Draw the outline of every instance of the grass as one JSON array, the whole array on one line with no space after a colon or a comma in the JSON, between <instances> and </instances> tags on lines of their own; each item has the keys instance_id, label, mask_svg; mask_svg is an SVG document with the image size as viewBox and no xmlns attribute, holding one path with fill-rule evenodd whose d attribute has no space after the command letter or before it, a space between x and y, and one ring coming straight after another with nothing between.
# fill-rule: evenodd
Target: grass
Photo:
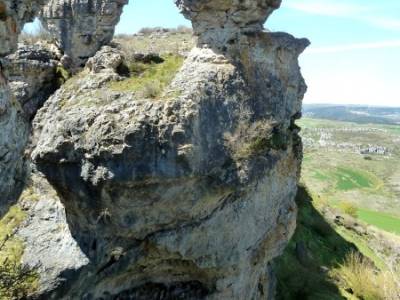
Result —
<instances>
[{"instance_id":1,"label":"grass","mask_svg":"<svg viewBox=\"0 0 400 300\"><path fill-rule=\"evenodd\" d=\"M353 295L359 299L368 300L392 300L399 299L400 295L400 289L393 275L388 272L378 272L373 264L358 253L352 252L347 255L345 260L339 267L332 271L332 276L338 278L347 291L351 291Z\"/></svg>"},{"instance_id":2,"label":"grass","mask_svg":"<svg viewBox=\"0 0 400 300\"><path fill-rule=\"evenodd\" d=\"M400 218L398 218L387 213L380 212L363 209L358 209L357 214L358 218L368 224L375 226L380 229L400 235Z\"/></svg>"},{"instance_id":3,"label":"grass","mask_svg":"<svg viewBox=\"0 0 400 300\"><path fill-rule=\"evenodd\" d=\"M163 38L156 38L158 39L151 38L151 35L139 36L127 36L117 35L113 40L122 46L121 47L128 57L132 56L135 53L158 53L162 55L173 53L182 53L189 52L194 46L196 42L191 32L179 32L175 33L170 33L166 34Z\"/></svg>"},{"instance_id":4,"label":"grass","mask_svg":"<svg viewBox=\"0 0 400 300\"><path fill-rule=\"evenodd\" d=\"M393 300L398 299L400 290L395 277L390 273L386 264L368 245L362 236L342 226L333 226L326 221L315 206L321 206L321 202L317 204L304 187L300 187L296 199L299 210L296 232L282 256L275 261L275 269L277 277L277 300L303 299L328 300L340 299L365 300Z\"/></svg>"},{"instance_id":5,"label":"grass","mask_svg":"<svg viewBox=\"0 0 400 300\"><path fill-rule=\"evenodd\" d=\"M366 257L368 257L379 269L383 270L387 270L387 267L385 263L370 247L364 239L355 233L343 227L336 227L335 229L344 239L350 243L354 244L359 252Z\"/></svg>"},{"instance_id":6,"label":"grass","mask_svg":"<svg viewBox=\"0 0 400 300\"><path fill-rule=\"evenodd\" d=\"M305 147L304 159L302 169L302 181L306 183L313 195L317 195L328 200L328 204L335 206L344 201L349 201L362 209L392 214L400 216L400 204L397 200L400 195L400 186L398 179L400 175L400 152L397 142L400 138L400 126L371 124L357 124L346 122L323 120L304 118L297 123L303 128L302 133L303 138L312 139L316 145L321 137L321 129L329 134L333 143L354 143L364 145L379 145L387 147L392 154L388 156L371 155L368 161L364 156L347 149L339 149L332 146ZM359 130L355 134L352 130Z\"/></svg>"},{"instance_id":7,"label":"grass","mask_svg":"<svg viewBox=\"0 0 400 300\"><path fill-rule=\"evenodd\" d=\"M356 216L357 218L357 213L358 209L357 208L353 203L345 201L344 201L340 203L339 206L342 211L342 212L355 218Z\"/></svg>"},{"instance_id":8,"label":"grass","mask_svg":"<svg viewBox=\"0 0 400 300\"><path fill-rule=\"evenodd\" d=\"M171 82L183 64L184 59L182 56L169 54L162 57L165 61L159 64L152 63L150 64L138 63L140 62L134 63L129 67L131 75L130 77L122 81L114 82L110 83L110 88L115 91L126 92L136 92L141 96L145 98L152 98L154 99L160 97L162 93Z\"/></svg>"},{"instance_id":9,"label":"grass","mask_svg":"<svg viewBox=\"0 0 400 300\"><path fill-rule=\"evenodd\" d=\"M380 180L373 175L367 171L349 167L344 166L339 164L338 166L333 166L328 168L320 169L313 169L311 177L317 180L327 182L332 184L332 189L339 191L347 191L355 189L372 188L376 187L380 184Z\"/></svg>"},{"instance_id":10,"label":"grass","mask_svg":"<svg viewBox=\"0 0 400 300\"><path fill-rule=\"evenodd\" d=\"M277 275L278 285L277 300L308 299L345 299L340 288L333 277L331 277L328 271L333 270L343 263L347 254L356 250L355 246L336 233L334 229L326 222L322 216L314 206L313 201L307 190L301 186L295 200L299 207L299 212L296 231L293 237L283 255L276 260L275 270Z\"/></svg>"},{"instance_id":11,"label":"grass","mask_svg":"<svg viewBox=\"0 0 400 300\"><path fill-rule=\"evenodd\" d=\"M334 175L337 181L337 189L342 190L348 190L356 188L369 188L375 185L374 183L365 172L359 170L355 170L350 168L338 167Z\"/></svg>"},{"instance_id":12,"label":"grass","mask_svg":"<svg viewBox=\"0 0 400 300\"><path fill-rule=\"evenodd\" d=\"M37 288L38 282L38 278L35 271L21 265L21 260L24 250L23 242L15 236L15 231L27 216L18 206L12 206L7 213L0 221L0 300L25 299L28 294L33 293Z\"/></svg>"}]
</instances>

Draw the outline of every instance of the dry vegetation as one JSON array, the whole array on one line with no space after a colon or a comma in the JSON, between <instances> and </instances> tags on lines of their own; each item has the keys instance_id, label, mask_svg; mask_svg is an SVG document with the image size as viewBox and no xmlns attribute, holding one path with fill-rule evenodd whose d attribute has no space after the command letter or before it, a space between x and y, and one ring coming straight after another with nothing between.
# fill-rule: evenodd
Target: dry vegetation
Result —
<instances>
[{"instance_id":1,"label":"dry vegetation","mask_svg":"<svg viewBox=\"0 0 400 300\"><path fill-rule=\"evenodd\" d=\"M37 287L37 277L34 270L21 264L21 260L23 253L23 243L16 236L16 232L18 227L25 218L25 214L19 207L15 206L10 208L9 212L0 221L0 299L4 300L25 299L30 294L34 292Z\"/></svg>"},{"instance_id":2,"label":"dry vegetation","mask_svg":"<svg viewBox=\"0 0 400 300\"><path fill-rule=\"evenodd\" d=\"M130 76L126 79L121 81L113 82L109 86L113 90L123 92L127 92L131 91L137 93L138 96L144 98L149 98L153 99L160 98L165 89L171 82L183 64L184 59L182 56L170 54L162 57L162 62L152 62L146 63L138 61L132 61L128 66Z\"/></svg>"},{"instance_id":3,"label":"dry vegetation","mask_svg":"<svg viewBox=\"0 0 400 300\"><path fill-rule=\"evenodd\" d=\"M137 53L157 53L160 55L177 54L185 57L189 51L194 47L195 41L191 29L186 27L181 26L176 29L150 28L144 28L137 34L130 35L124 34L116 35L113 41L120 46L122 50L126 53L126 57L128 60Z\"/></svg>"},{"instance_id":4,"label":"dry vegetation","mask_svg":"<svg viewBox=\"0 0 400 300\"><path fill-rule=\"evenodd\" d=\"M349 292L360 299L369 300L395 300L400 299L400 287L395 277L391 272L378 270L372 263L372 262L355 252L351 252L346 257L345 261L336 269L332 272L332 276L340 280L340 284L344 287L345 291Z\"/></svg>"}]
</instances>

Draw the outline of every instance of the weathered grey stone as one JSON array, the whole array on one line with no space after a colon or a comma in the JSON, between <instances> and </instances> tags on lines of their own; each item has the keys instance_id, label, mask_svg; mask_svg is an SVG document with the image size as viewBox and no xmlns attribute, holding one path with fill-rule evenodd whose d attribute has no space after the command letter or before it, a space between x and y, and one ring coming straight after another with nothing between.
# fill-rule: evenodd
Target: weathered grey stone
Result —
<instances>
[{"instance_id":1,"label":"weathered grey stone","mask_svg":"<svg viewBox=\"0 0 400 300\"><path fill-rule=\"evenodd\" d=\"M199 42L172 83L159 100L141 99L139 94L111 91L109 82L122 79L118 70L123 61L123 55L113 48L105 47L87 63L87 69L68 82L47 101L34 120L33 159L46 178L33 176L33 194L39 194L38 199L20 199L29 216L18 233L25 242L24 264L38 266L41 286L37 296L47 299L145 299L273 299L274 280L270 265L271 260L281 253L294 230L296 213L294 198L300 170L302 147L294 121L300 114L301 103L306 87L296 60L309 42L281 33L263 32L263 22L281 2L268 0L178 0L177 4L192 23ZM61 60L67 64L69 57L74 66L80 66L112 37L113 30L125 2L107 1L85 1L59 2L54 0L42 11L42 19L59 41L66 54ZM12 199L23 173L24 162L21 158L27 140L29 125L24 118L20 104L11 94L6 79L0 76L0 194L7 200ZM21 15L9 11L9 2L0 2L0 26L1 56L15 49L16 36L24 20L30 19L39 2L16 2Z\"/></svg>"},{"instance_id":2,"label":"weathered grey stone","mask_svg":"<svg viewBox=\"0 0 400 300\"><path fill-rule=\"evenodd\" d=\"M124 63L124 58L121 52L118 50L109 46L103 46L98 53L88 60L86 66L89 71L93 73L111 73L111 74L115 73L118 68Z\"/></svg>"},{"instance_id":3,"label":"weathered grey stone","mask_svg":"<svg viewBox=\"0 0 400 300\"><path fill-rule=\"evenodd\" d=\"M14 97L5 79L0 70L0 217L8 210L9 205L15 201L23 187L25 174L25 159L24 150L28 139L29 131L29 126L19 102Z\"/></svg>"},{"instance_id":4,"label":"weathered grey stone","mask_svg":"<svg viewBox=\"0 0 400 300\"><path fill-rule=\"evenodd\" d=\"M65 210L59 199L57 193L47 181L40 173L35 172L30 175L29 182L19 200L19 206L26 212L26 218L17 232L18 238L24 242L24 254L22 258L22 262L30 267L40 274L40 287L37 293L43 295L57 288L62 288L63 284L78 270L90 262L81 251L76 242L72 237L66 219Z\"/></svg>"},{"instance_id":5,"label":"weathered grey stone","mask_svg":"<svg viewBox=\"0 0 400 300\"><path fill-rule=\"evenodd\" d=\"M7 56L3 61L3 66L7 71L11 90L14 95L21 105L29 121L34 116L38 108L42 106L45 100L58 88L59 82L57 82L57 67L61 58L61 53L54 45L45 43L39 43L34 45L28 45L20 44L16 52Z\"/></svg>"},{"instance_id":6,"label":"weathered grey stone","mask_svg":"<svg viewBox=\"0 0 400 300\"><path fill-rule=\"evenodd\" d=\"M56 39L64 51L71 59L74 67L83 67L87 60L95 54L99 50L101 46L108 44L112 39L114 34L114 29L119 20L124 5L128 3L128 0L107 0L95 1L85 0L81 1L75 0L70 1L58 0L50 0L41 13L40 17L43 24Z\"/></svg>"},{"instance_id":7,"label":"weathered grey stone","mask_svg":"<svg viewBox=\"0 0 400 300\"><path fill-rule=\"evenodd\" d=\"M192 21L194 33L199 36L199 44L208 44L214 47L223 47L231 43L235 43L236 38L243 34L250 34L262 31L264 23L274 10L280 7L281 0L175 0L175 2L185 17Z\"/></svg>"},{"instance_id":8,"label":"weathered grey stone","mask_svg":"<svg viewBox=\"0 0 400 300\"><path fill-rule=\"evenodd\" d=\"M123 299L157 299L163 294L184 299L265 299L274 294L269 262L282 252L295 227L296 207L293 201L299 176L302 148L294 120L299 116L301 101L306 88L296 59L308 44L307 40L297 40L287 34L258 32L253 36L241 35L224 51L218 47L195 48L160 101L139 98L133 93L113 92L106 83L117 78L117 63L108 64L98 72L95 66L102 60L94 59L79 77L70 81L48 100L35 119L35 138L37 142L33 154L35 163L58 192L65 207L72 235L91 262L67 283L68 288L52 293L53 299L112 299L117 296ZM112 50L109 57L121 57Z\"/></svg>"},{"instance_id":9,"label":"weathered grey stone","mask_svg":"<svg viewBox=\"0 0 400 300\"><path fill-rule=\"evenodd\" d=\"M40 9L45 2L41 0L19 0L15 1L5 0L0 0L0 217L8 208L9 204L16 200L18 194L23 186L23 180L25 172L25 164L24 151L28 138L29 128L20 105L13 95L8 85L7 72L3 67L2 57L16 50L18 36L25 22L32 21L34 16Z\"/></svg>"},{"instance_id":10,"label":"weathered grey stone","mask_svg":"<svg viewBox=\"0 0 400 300\"><path fill-rule=\"evenodd\" d=\"M4 56L16 50L17 44L18 36L26 22L31 22L42 7L48 0L0 0L0 57Z\"/></svg>"}]
</instances>

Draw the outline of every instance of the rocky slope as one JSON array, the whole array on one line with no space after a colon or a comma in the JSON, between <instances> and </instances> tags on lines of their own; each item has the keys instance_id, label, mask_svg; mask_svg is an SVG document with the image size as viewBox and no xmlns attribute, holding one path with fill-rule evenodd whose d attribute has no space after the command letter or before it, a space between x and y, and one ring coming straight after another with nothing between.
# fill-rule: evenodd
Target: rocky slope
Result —
<instances>
[{"instance_id":1,"label":"rocky slope","mask_svg":"<svg viewBox=\"0 0 400 300\"><path fill-rule=\"evenodd\" d=\"M301 103L306 87L298 65L298 57L308 44L308 40L298 40L287 34L263 32L263 24L272 11L279 7L280 1L209 0L205 1L175 1L185 16L191 19L199 43L190 53L171 83L159 94L117 89L115 83L129 80L138 71L127 63L121 50L107 46L89 59L84 70L68 81L46 101L35 117L32 152L35 172L20 201L20 205L28 216L17 234L25 242L24 263L35 268L40 278L37 296L46 299L273 299L275 279L270 264L274 258L281 254L295 228L297 208L294 201L300 170L302 147L295 120L300 117ZM65 52L81 64L109 39L103 37L103 23L97 22L104 9L113 21L105 26L113 27L123 3L103 7L94 13L90 2L73 3L63 12L57 3L51 1L44 11L48 24L53 23Z\"/></svg>"}]
</instances>

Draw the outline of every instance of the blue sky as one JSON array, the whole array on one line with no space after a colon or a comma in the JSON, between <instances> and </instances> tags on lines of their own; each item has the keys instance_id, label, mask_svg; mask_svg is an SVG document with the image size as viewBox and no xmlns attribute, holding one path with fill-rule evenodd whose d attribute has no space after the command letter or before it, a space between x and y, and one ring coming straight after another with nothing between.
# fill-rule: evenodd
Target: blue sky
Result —
<instances>
[{"instance_id":1,"label":"blue sky","mask_svg":"<svg viewBox=\"0 0 400 300\"><path fill-rule=\"evenodd\" d=\"M292 34L297 37L308 37L313 44L301 57L300 61L303 73L309 88L305 98L305 103L343 103L400 106L400 0L283 0L282 7L273 14L267 22L266 27L274 31L284 31ZM179 25L191 25L179 13L172 0L130 0L130 4L125 7L121 20L116 29L117 33L133 33L143 27L161 26L166 27L175 27Z\"/></svg>"}]
</instances>

